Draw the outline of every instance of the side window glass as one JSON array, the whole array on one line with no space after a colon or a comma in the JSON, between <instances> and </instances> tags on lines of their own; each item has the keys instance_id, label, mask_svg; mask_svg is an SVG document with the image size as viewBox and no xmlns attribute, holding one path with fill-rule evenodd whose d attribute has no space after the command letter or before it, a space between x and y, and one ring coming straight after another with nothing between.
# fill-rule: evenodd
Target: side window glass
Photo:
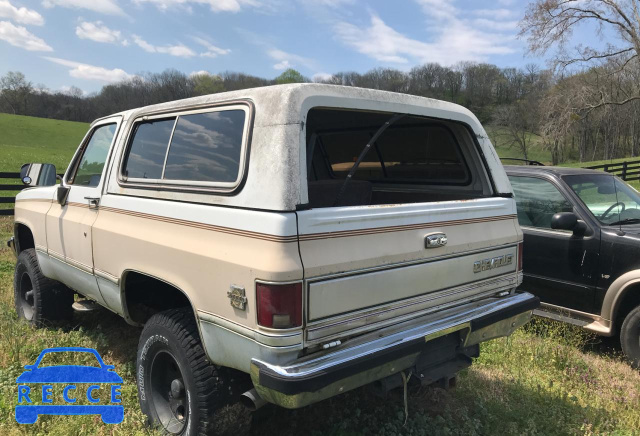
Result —
<instances>
[{"instance_id":1,"label":"side window glass","mask_svg":"<svg viewBox=\"0 0 640 436\"><path fill-rule=\"evenodd\" d=\"M80 186L95 187L99 185L106 160L116 129L116 123L98 126L93 132L86 146L78 163L74 173L68 182L69 184Z\"/></svg>"},{"instance_id":2,"label":"side window glass","mask_svg":"<svg viewBox=\"0 0 640 436\"><path fill-rule=\"evenodd\" d=\"M238 177L245 120L245 113L242 109L179 116L168 153L164 175L164 179L230 183L235 182Z\"/></svg>"},{"instance_id":3,"label":"side window glass","mask_svg":"<svg viewBox=\"0 0 640 436\"><path fill-rule=\"evenodd\" d=\"M573 212L573 207L553 184L546 180L530 177L510 176L509 178L514 191L517 208L518 218L520 225L545 229L551 229L551 220L554 214L561 212Z\"/></svg>"},{"instance_id":4,"label":"side window glass","mask_svg":"<svg viewBox=\"0 0 640 436\"><path fill-rule=\"evenodd\" d=\"M151 179L161 179L166 152L175 122L175 118L170 119L154 120L137 124L124 166L123 176L130 178Z\"/></svg>"}]
</instances>

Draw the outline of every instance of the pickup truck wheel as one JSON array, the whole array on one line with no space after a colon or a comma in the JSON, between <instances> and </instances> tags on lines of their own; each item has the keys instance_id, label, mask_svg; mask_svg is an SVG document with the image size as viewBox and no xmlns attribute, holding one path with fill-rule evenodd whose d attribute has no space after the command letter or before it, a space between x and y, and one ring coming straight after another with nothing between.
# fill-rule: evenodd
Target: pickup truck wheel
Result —
<instances>
[{"instance_id":1,"label":"pickup truck wheel","mask_svg":"<svg viewBox=\"0 0 640 436\"><path fill-rule=\"evenodd\" d=\"M632 367L637 369L640 368L640 306L638 306L627 315L622 325L620 333L620 338L622 350Z\"/></svg>"},{"instance_id":2,"label":"pickup truck wheel","mask_svg":"<svg viewBox=\"0 0 640 436\"><path fill-rule=\"evenodd\" d=\"M45 326L51 322L71 319L73 312L72 306L74 298L73 292L61 283L45 277L40 269L34 249L27 249L22 251L18 257L15 269L14 282L14 298L16 310L18 317L27 320L33 325L39 327Z\"/></svg>"},{"instance_id":3,"label":"pickup truck wheel","mask_svg":"<svg viewBox=\"0 0 640 436\"><path fill-rule=\"evenodd\" d=\"M184 435L210 434L214 428L216 412L224 406L228 390L225 379L221 376L219 368L208 362L200 340L196 324L191 311L186 309L173 309L153 315L146 323L140 338L137 356L137 375L140 406L152 425L160 426L166 433Z\"/></svg>"}]
</instances>

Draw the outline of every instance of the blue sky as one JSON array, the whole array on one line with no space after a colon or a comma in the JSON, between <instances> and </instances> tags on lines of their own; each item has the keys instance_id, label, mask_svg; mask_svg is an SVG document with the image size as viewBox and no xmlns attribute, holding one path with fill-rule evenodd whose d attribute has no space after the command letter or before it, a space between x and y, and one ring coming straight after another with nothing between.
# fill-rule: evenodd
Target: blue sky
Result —
<instances>
[{"instance_id":1,"label":"blue sky","mask_svg":"<svg viewBox=\"0 0 640 436\"><path fill-rule=\"evenodd\" d=\"M42 84L53 90L62 90L74 85L86 92L97 91L105 84L145 72L159 72L167 68L175 68L188 74L200 71L215 73L227 70L238 71L271 78L291 66L310 78L340 71L364 71L381 66L407 70L416 65L432 61L447 65L462 61L485 61L502 66L519 67L531 62L544 64L543 60L525 56L525 42L516 38L518 21L522 18L527 2L520 0L375 0L17 0L0 0L0 76L11 70L22 71L33 84Z\"/></svg>"}]
</instances>

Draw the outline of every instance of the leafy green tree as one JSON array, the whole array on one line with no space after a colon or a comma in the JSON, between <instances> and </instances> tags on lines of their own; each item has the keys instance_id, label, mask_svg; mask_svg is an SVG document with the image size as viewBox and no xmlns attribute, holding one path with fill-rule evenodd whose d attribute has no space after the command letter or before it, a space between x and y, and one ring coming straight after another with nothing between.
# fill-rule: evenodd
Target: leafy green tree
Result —
<instances>
[{"instance_id":1,"label":"leafy green tree","mask_svg":"<svg viewBox=\"0 0 640 436\"><path fill-rule=\"evenodd\" d=\"M275 82L278 84L299 83L303 83L308 81L301 73L294 69L290 68L285 70L282 74L275 78Z\"/></svg>"},{"instance_id":2,"label":"leafy green tree","mask_svg":"<svg viewBox=\"0 0 640 436\"><path fill-rule=\"evenodd\" d=\"M191 79L193 82L193 90L195 95L205 95L217 93L225 91L224 83L222 79L219 75L214 75L201 73L203 74L195 74Z\"/></svg>"}]
</instances>

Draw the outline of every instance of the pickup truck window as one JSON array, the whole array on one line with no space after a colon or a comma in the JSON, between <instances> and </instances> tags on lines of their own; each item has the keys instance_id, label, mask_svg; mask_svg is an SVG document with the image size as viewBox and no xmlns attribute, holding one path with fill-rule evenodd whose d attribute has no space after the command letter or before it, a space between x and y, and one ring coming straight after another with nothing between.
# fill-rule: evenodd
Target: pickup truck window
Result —
<instances>
[{"instance_id":1,"label":"pickup truck window","mask_svg":"<svg viewBox=\"0 0 640 436\"><path fill-rule=\"evenodd\" d=\"M140 123L136 125L131 144L130 150L124 165L124 175L129 178L156 179L161 179L167 149L175 121L175 117L170 119L155 120Z\"/></svg>"},{"instance_id":2,"label":"pickup truck window","mask_svg":"<svg viewBox=\"0 0 640 436\"><path fill-rule=\"evenodd\" d=\"M241 110L222 111L179 116L168 152L163 179L217 182L235 182L238 176L245 119L245 111Z\"/></svg>"},{"instance_id":3,"label":"pickup truck window","mask_svg":"<svg viewBox=\"0 0 640 436\"><path fill-rule=\"evenodd\" d=\"M510 181L514 191L517 208L518 222L523 226L533 227L545 229L551 229L551 220L554 214L561 212L573 212L573 207L558 189L550 182L543 179L531 177L509 176Z\"/></svg>"},{"instance_id":4,"label":"pickup truck window","mask_svg":"<svg viewBox=\"0 0 640 436\"><path fill-rule=\"evenodd\" d=\"M157 181L219 183L233 184L238 178L242 158L243 142L247 112L241 108L215 111L183 114L170 117L139 122L134 127L129 149L123 164L123 176L129 179L149 179Z\"/></svg>"},{"instance_id":5,"label":"pickup truck window","mask_svg":"<svg viewBox=\"0 0 640 436\"><path fill-rule=\"evenodd\" d=\"M116 123L103 125L98 127L93 131L71 176L68 181L69 184L82 186L95 187L99 185L101 177L106 160L116 129Z\"/></svg>"}]
</instances>

